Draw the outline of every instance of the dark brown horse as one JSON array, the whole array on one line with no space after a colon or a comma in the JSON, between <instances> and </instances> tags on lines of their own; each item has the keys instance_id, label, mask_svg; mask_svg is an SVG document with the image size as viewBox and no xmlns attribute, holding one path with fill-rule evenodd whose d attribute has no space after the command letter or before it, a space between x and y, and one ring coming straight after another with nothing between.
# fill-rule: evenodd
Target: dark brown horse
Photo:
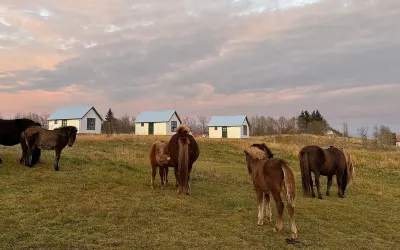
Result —
<instances>
[{"instance_id":1,"label":"dark brown horse","mask_svg":"<svg viewBox=\"0 0 400 250\"><path fill-rule=\"evenodd\" d=\"M333 146L326 149L313 145L302 147L299 153L298 157L300 164L302 183L303 190L306 195L309 196L315 197L311 173L312 172L314 173L315 181L317 188L318 198L322 200L322 195L320 191L320 184L319 180L320 176L327 176L328 180L327 185L326 195L329 196L330 188L332 184L332 179L334 175L336 175L338 190L338 196L344 199L344 194L348 180L348 173L346 160L345 156L341 150Z\"/></svg>"},{"instance_id":2,"label":"dark brown horse","mask_svg":"<svg viewBox=\"0 0 400 250\"><path fill-rule=\"evenodd\" d=\"M54 165L55 171L59 171L59 161L62 150L68 145L70 147L73 145L76 139L77 128L74 126L66 126L58 128L51 130L44 129L38 126L33 126L26 129L24 133L24 137L28 148L26 158L27 163L28 161L28 166L32 167L32 152L35 147L45 150L55 150L55 160Z\"/></svg>"},{"instance_id":3,"label":"dark brown horse","mask_svg":"<svg viewBox=\"0 0 400 250\"><path fill-rule=\"evenodd\" d=\"M268 159L270 159L274 157L274 155L271 150L270 147L269 149L265 143L260 144L256 143L255 143L251 145L251 147L255 147L259 148L259 149L264 151L266 154Z\"/></svg>"},{"instance_id":4,"label":"dark brown horse","mask_svg":"<svg viewBox=\"0 0 400 250\"><path fill-rule=\"evenodd\" d=\"M162 186L166 186L168 182L168 167L173 167L170 161L170 157L167 153L167 151L168 143L167 143L163 141L155 141L152 145L149 153L149 157L152 168L151 186L154 188L154 182L156 174L157 168L158 167Z\"/></svg>"},{"instance_id":5,"label":"dark brown horse","mask_svg":"<svg viewBox=\"0 0 400 250\"><path fill-rule=\"evenodd\" d=\"M20 164L28 164L24 161L24 157L26 153L28 148L23 137L23 133L28 127L33 126L41 126L41 124L34 121L30 119L23 118L21 119L12 119L8 120L0 119L0 145L7 146L14 146L20 143L22 151L22 155L20 159ZM41 153L41 149L37 148L33 150L32 161L32 166L39 162ZM2 159L0 157L0 164L2 163Z\"/></svg>"},{"instance_id":6,"label":"dark brown horse","mask_svg":"<svg viewBox=\"0 0 400 250\"><path fill-rule=\"evenodd\" d=\"M172 136L169 142L167 151L170 156L171 163L174 167L174 172L177 183L179 187L179 193L187 192L185 193L190 196L190 174L192 167L194 163L198 158L200 153L198 145L196 141L193 136L189 134L190 131L188 127L184 125L180 125L177 129L177 133Z\"/></svg>"},{"instance_id":7,"label":"dark brown horse","mask_svg":"<svg viewBox=\"0 0 400 250\"><path fill-rule=\"evenodd\" d=\"M263 225L264 215L264 207L265 207L267 219L270 221L272 216L270 205L270 195L271 193L276 204L278 216L274 230L277 234L282 228L282 221L284 206L281 196L281 193L285 195L286 199L288 212L290 216L291 223L292 239L297 239L297 229L294 218L294 210L296 190L296 184L294 172L286 161L276 158L268 159L265 152L256 147L251 147L244 150L246 158L248 172L252 179L254 188L257 196L258 206L258 225Z\"/></svg>"}]
</instances>

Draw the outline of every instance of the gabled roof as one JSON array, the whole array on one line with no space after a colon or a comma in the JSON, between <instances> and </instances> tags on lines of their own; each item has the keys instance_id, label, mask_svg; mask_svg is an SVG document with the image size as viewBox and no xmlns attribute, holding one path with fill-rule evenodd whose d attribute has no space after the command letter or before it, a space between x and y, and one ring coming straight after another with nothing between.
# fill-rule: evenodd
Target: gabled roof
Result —
<instances>
[{"instance_id":1,"label":"gabled roof","mask_svg":"<svg viewBox=\"0 0 400 250\"><path fill-rule=\"evenodd\" d=\"M103 120L99 113L97 111L93 106L76 106L74 107L67 107L61 108L55 111L47 120L58 120L67 119L65 120L74 119L80 119L84 117L92 108L102 121Z\"/></svg>"},{"instance_id":2,"label":"gabled roof","mask_svg":"<svg viewBox=\"0 0 400 250\"><path fill-rule=\"evenodd\" d=\"M168 122L175 113L177 117L180 123L181 123L181 119L180 118L175 110L160 110L158 111L148 111L140 112L138 116L136 117L135 122L136 123L158 122Z\"/></svg>"},{"instance_id":3,"label":"gabled roof","mask_svg":"<svg viewBox=\"0 0 400 250\"><path fill-rule=\"evenodd\" d=\"M236 115L234 116L212 116L208 124L208 127L221 126L240 126L244 123L245 119L249 125L249 123L246 115Z\"/></svg>"}]
</instances>

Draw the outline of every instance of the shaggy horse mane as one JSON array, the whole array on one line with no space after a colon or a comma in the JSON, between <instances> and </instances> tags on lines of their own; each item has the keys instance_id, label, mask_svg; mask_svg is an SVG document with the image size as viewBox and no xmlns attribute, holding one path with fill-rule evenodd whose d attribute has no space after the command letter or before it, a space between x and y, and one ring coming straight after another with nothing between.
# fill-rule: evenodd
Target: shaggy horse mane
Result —
<instances>
[{"instance_id":1,"label":"shaggy horse mane","mask_svg":"<svg viewBox=\"0 0 400 250\"><path fill-rule=\"evenodd\" d=\"M260 149L256 147L250 147L244 150L252 157L252 158L260 160L265 159L267 158L266 153Z\"/></svg>"},{"instance_id":2,"label":"shaggy horse mane","mask_svg":"<svg viewBox=\"0 0 400 250\"><path fill-rule=\"evenodd\" d=\"M188 126L181 124L183 125L180 125L177 129L177 133L180 134L186 134L184 133L188 134L190 132L190 128Z\"/></svg>"}]
</instances>

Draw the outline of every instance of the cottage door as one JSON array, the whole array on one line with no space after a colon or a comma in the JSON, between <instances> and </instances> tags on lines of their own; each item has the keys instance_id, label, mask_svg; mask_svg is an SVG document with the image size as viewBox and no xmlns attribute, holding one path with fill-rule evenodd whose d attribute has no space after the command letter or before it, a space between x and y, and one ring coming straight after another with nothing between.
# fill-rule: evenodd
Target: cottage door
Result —
<instances>
[{"instance_id":1,"label":"cottage door","mask_svg":"<svg viewBox=\"0 0 400 250\"><path fill-rule=\"evenodd\" d=\"M148 129L148 133L149 135L153 135L154 133L154 123L149 123Z\"/></svg>"},{"instance_id":2,"label":"cottage door","mask_svg":"<svg viewBox=\"0 0 400 250\"><path fill-rule=\"evenodd\" d=\"M223 138L227 138L227 127L222 127L222 136Z\"/></svg>"}]
</instances>

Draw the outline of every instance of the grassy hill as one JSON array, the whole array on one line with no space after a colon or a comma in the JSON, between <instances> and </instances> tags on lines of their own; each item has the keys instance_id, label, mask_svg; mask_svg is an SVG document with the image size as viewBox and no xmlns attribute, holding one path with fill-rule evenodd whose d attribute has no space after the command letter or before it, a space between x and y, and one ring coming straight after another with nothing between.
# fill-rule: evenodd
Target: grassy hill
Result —
<instances>
[{"instance_id":1,"label":"grassy hill","mask_svg":"<svg viewBox=\"0 0 400 250\"><path fill-rule=\"evenodd\" d=\"M53 168L53 152L44 151L41 163L32 169L18 165L20 150L18 146L8 148L2 147L4 163L0 167L0 249L7 249L222 249L273 249L292 248L327 249L394 249L400 246L399 224L400 194L400 152L393 149L379 152L367 150L355 139L348 139L297 135L253 138L246 140L197 138L200 146L201 154L193 169L191 176L192 195L188 197L178 195L174 187L175 179L171 168L169 174L169 184L166 190L160 187L160 179L157 173L155 190L150 187L151 168L147 156L152 142L157 139L168 139L168 137L121 135L108 137L102 135L94 136L80 135L73 147L64 149L60 162L60 172L55 172ZM284 239L291 235L288 214L285 206L283 228L280 234L273 233L276 216L275 204L272 200L273 221L257 227L257 211L255 195L245 164L243 149L254 142L265 142L273 151L276 157L288 160L297 175L297 190L295 215L300 243L295 245L287 245ZM353 155L356 171L356 179L348 188L344 199L338 199L336 182L332 185L330 197L323 196L323 200L304 197L301 191L300 171L297 159L297 153L301 147L309 144L315 144L326 147L332 145L346 148ZM323 195L326 189L326 176L321 179Z\"/></svg>"}]
</instances>

